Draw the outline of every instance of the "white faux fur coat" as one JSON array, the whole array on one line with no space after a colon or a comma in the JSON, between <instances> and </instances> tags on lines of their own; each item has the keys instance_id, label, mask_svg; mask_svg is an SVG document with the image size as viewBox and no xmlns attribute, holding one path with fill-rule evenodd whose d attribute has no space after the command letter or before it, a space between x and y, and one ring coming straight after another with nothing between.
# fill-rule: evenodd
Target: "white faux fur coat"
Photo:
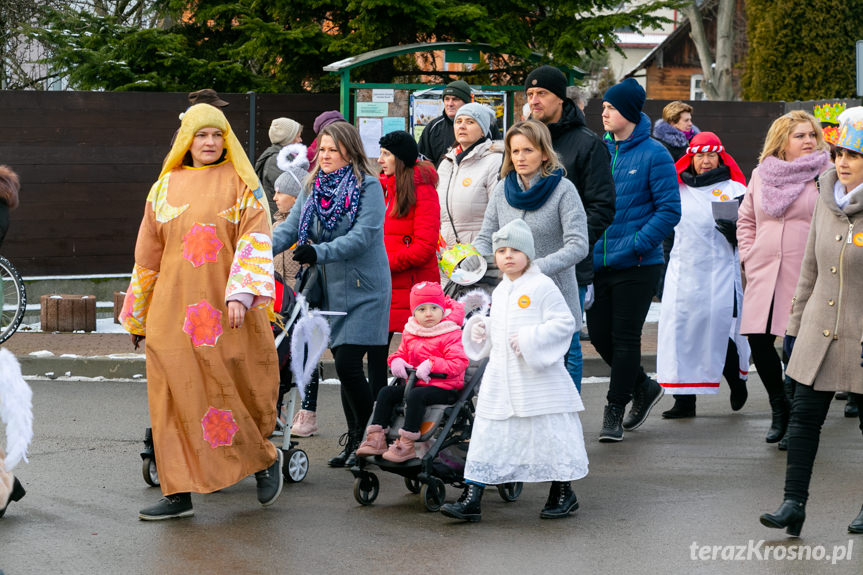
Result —
<instances>
[{"instance_id":1,"label":"white faux fur coat","mask_svg":"<svg viewBox=\"0 0 863 575\"><path fill-rule=\"evenodd\" d=\"M475 360L490 356L478 395L477 415L488 419L501 420L513 417L529 417L539 415L582 411L584 407L581 398L564 365L564 358L575 330L575 321L560 291L552 280L543 274L535 264L531 264L524 274L512 282L505 276L493 292L490 317L474 316L467 322L463 331L463 346L469 358ZM486 339L481 343L473 342L470 335L473 326L481 321L486 327ZM512 334L517 334L521 355L517 356L508 342Z\"/></svg>"}]
</instances>

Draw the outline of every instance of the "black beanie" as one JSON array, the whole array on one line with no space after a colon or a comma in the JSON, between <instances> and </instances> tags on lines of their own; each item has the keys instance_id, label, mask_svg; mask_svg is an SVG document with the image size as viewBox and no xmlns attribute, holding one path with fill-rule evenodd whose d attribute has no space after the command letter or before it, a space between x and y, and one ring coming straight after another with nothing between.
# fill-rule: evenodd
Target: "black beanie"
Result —
<instances>
[{"instance_id":1,"label":"black beanie","mask_svg":"<svg viewBox=\"0 0 863 575\"><path fill-rule=\"evenodd\" d=\"M416 163L418 156L418 147L416 142L410 134L404 131L393 131L380 138L379 143L381 147L387 150L404 163L406 167L413 167Z\"/></svg>"},{"instance_id":2,"label":"black beanie","mask_svg":"<svg viewBox=\"0 0 863 575\"><path fill-rule=\"evenodd\" d=\"M470 86L464 81L460 80L456 80L447 85L444 90L441 97L450 95L460 99L466 103L470 103L472 100Z\"/></svg>"},{"instance_id":3,"label":"black beanie","mask_svg":"<svg viewBox=\"0 0 863 575\"><path fill-rule=\"evenodd\" d=\"M562 100L566 100L567 79L559 69L549 65L544 65L530 72L525 83L525 91L531 88L543 88L556 95Z\"/></svg>"},{"instance_id":4,"label":"black beanie","mask_svg":"<svg viewBox=\"0 0 863 575\"><path fill-rule=\"evenodd\" d=\"M639 124L641 117L641 113L646 97L645 91L637 81L633 78L628 78L623 81L613 86L606 91L603 97L603 101L607 102L617 109L624 118L635 124Z\"/></svg>"}]
</instances>

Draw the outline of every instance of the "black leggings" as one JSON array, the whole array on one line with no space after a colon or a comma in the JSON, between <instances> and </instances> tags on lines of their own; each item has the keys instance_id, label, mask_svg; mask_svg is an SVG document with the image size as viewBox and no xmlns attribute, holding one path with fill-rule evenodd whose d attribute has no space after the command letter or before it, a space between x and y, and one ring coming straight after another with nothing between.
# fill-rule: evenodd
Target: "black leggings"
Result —
<instances>
[{"instance_id":1,"label":"black leggings","mask_svg":"<svg viewBox=\"0 0 863 575\"><path fill-rule=\"evenodd\" d=\"M458 392L429 385L414 387L409 394L406 402L405 417L403 429L409 432L418 432L427 406L437 404L452 404L458 399ZM401 383L395 385L383 387L378 394L371 423L385 428L389 426L394 409L400 404L404 396L405 384Z\"/></svg>"},{"instance_id":2,"label":"black leggings","mask_svg":"<svg viewBox=\"0 0 863 575\"><path fill-rule=\"evenodd\" d=\"M642 330L662 269L661 264L617 270L604 269L596 271L594 279L595 301L587 313L587 321L591 342L604 361L611 367L611 378L607 399L608 403L624 406L630 401L636 384L645 380L646 376L641 365L641 340Z\"/></svg>"},{"instance_id":3,"label":"black leggings","mask_svg":"<svg viewBox=\"0 0 863 575\"><path fill-rule=\"evenodd\" d=\"M361 431L369 420L372 410L373 399L378 390L386 385L387 373L386 358L388 349L387 345L370 346L349 344L343 344L332 349L336 371L341 385L341 397L347 425L349 430ZM369 377L367 381L363 367L363 358L368 354L368 369Z\"/></svg>"},{"instance_id":4,"label":"black leggings","mask_svg":"<svg viewBox=\"0 0 863 575\"><path fill-rule=\"evenodd\" d=\"M766 334L748 334L747 336L750 346L752 360L769 397L775 397L780 396L784 393L783 388L782 362L774 346L776 336L766 332Z\"/></svg>"},{"instance_id":5,"label":"black leggings","mask_svg":"<svg viewBox=\"0 0 863 575\"><path fill-rule=\"evenodd\" d=\"M821 429L834 396L834 392L813 390L812 386L796 383L796 387L788 431L788 444L785 489L785 499L804 503L808 500L809 488L813 467L819 444ZM851 394L848 397L853 397L860 403L863 399L863 395ZM861 432L863 430L863 409L859 414Z\"/></svg>"}]
</instances>

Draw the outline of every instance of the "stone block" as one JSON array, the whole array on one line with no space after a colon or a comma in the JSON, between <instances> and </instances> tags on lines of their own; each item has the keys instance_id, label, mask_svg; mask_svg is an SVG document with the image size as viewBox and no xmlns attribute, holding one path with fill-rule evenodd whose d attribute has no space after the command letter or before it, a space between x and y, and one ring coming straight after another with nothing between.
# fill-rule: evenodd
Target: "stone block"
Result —
<instances>
[{"instance_id":1,"label":"stone block","mask_svg":"<svg viewBox=\"0 0 863 575\"><path fill-rule=\"evenodd\" d=\"M45 332L66 332L83 331L92 332L96 331L96 297L92 295L48 294L40 296L41 329Z\"/></svg>"}]
</instances>

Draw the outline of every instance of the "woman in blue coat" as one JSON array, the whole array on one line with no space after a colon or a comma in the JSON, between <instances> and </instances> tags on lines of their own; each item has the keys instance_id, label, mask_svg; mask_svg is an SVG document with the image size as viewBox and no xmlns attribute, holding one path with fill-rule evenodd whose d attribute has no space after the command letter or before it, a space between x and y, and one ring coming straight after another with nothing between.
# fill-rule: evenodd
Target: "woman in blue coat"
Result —
<instances>
[{"instance_id":1,"label":"woman in blue coat","mask_svg":"<svg viewBox=\"0 0 863 575\"><path fill-rule=\"evenodd\" d=\"M285 222L273 231L273 252L279 253L297 244L293 258L302 264L319 265L325 288L324 309L347 314L330 316L330 345L341 386L341 394L348 430L341 442L346 448L328 462L332 467L352 466L353 457L371 413L374 398L380 388L386 385L388 320L391 292L391 279L383 235L385 212L384 197L375 166L365 155L359 134L354 126L345 122L337 122L324 127L318 135L317 165L305 182L304 189ZM362 358L368 355L369 381L365 377Z\"/></svg>"}]
</instances>

